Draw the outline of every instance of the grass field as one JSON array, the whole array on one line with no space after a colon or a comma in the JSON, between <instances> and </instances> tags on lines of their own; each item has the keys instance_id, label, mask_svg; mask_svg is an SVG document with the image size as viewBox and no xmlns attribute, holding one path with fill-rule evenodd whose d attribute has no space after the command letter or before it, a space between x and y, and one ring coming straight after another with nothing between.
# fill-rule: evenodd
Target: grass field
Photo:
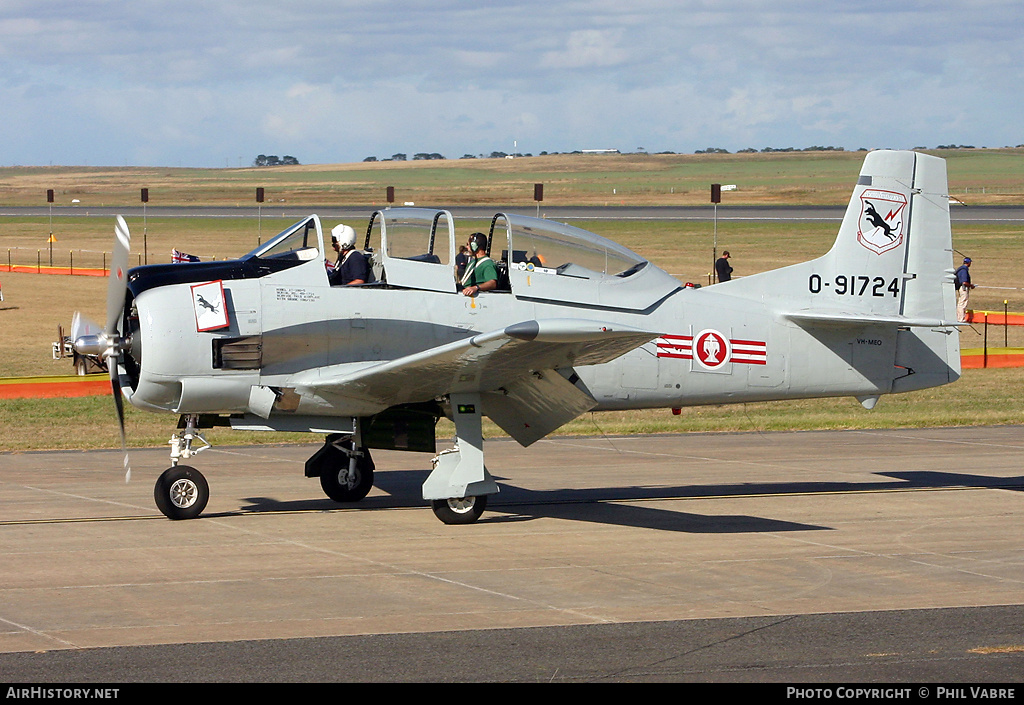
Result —
<instances>
[{"instance_id":1,"label":"grass field","mask_svg":"<svg viewBox=\"0 0 1024 705\"><path fill-rule=\"evenodd\" d=\"M559 435L614 435L640 433L751 432L840 429L900 428L1024 424L1024 408L1017 392L1024 384L1024 368L968 370L957 384L905 394L885 396L871 412L864 409L854 398L783 401L736 405L687 407L677 417L668 410L587 413L558 430ZM119 448L120 438L112 402L108 397L87 397L62 400L0 400L0 450L17 452L50 449ZM175 415L146 413L129 406L126 410L126 433L130 447L165 446L175 428ZM322 438L308 434L254 433L215 429L204 433L213 445L242 445L256 443L322 443ZM452 438L455 426L443 419L437 429L438 439ZM502 436L502 431L485 419L485 437Z\"/></svg>"},{"instance_id":2,"label":"grass field","mask_svg":"<svg viewBox=\"0 0 1024 705\"><path fill-rule=\"evenodd\" d=\"M490 204L530 186L522 201L530 201L533 182L546 182L545 198L574 198L573 203L599 202L602 191L616 189L628 205L660 201L660 190L678 188L673 204L700 194L704 204L710 180L751 185L725 196L744 198L758 188L768 202L846 203L863 156L855 152L817 155L647 155L549 157L515 160L467 160L438 165L424 162L237 170L0 169L0 203L38 203L46 188L62 182L61 196L135 204L138 196L136 185L160 176L178 203L214 204L249 191L254 184L276 184L292 198L317 203L347 203L342 185L359 182L366 198L388 184L437 194L457 192L468 202ZM567 434L727 430L731 431L1024 423L1024 408L1019 399L1023 373L1016 370L968 370L961 382L947 387L885 398L872 413L864 410L852 398L686 409L677 417L666 411L587 415L563 428ZM52 362L49 351L60 324L68 328L75 309L98 321L103 321L106 281L97 277L0 273L4 301L0 302L0 377L71 373L69 361ZM88 399L0 401L0 450L107 447L120 444L109 398ZM1024 234L1017 225L954 225L954 248L973 256L974 309L1024 311L1024 275L1019 264ZM738 277L814 258L827 251L835 237L837 223L718 222L718 250L730 249ZM705 222L573 222L636 250L681 280L706 283L711 261L712 226ZM166 262L173 247L210 259L237 256L257 245L257 224L253 218L148 218L144 232L149 262ZM950 180L994 202L1024 202L1024 150L965 150L948 153ZM54 219L53 263L65 266L72 256L77 267L101 266L112 237L113 221L85 217ZM25 264L48 263L51 249L48 218L0 218L0 256ZM175 418L129 410L129 435L134 445L164 444L169 437ZM305 436L215 433L216 442L310 440ZM985 332L977 326L960 332L963 347L981 347ZM136 263L143 239L142 219L130 219ZM279 219L263 218L262 239L291 223ZM1008 329L1008 345L1024 347L1024 329ZM1003 328L988 330L989 346L1003 345ZM551 191L556 175L564 186ZM822 187L806 192L808 181Z\"/></svg>"},{"instance_id":3,"label":"grass field","mask_svg":"<svg viewBox=\"0 0 1024 705\"><path fill-rule=\"evenodd\" d=\"M726 193L724 203L739 204L771 203L831 205L846 204L865 152L791 152L777 153L685 155L681 154L553 155L508 159L461 159L251 168L200 169L121 167L0 167L0 205L45 205L46 189L54 189L56 205L68 205L77 198L81 208L140 204L140 188L148 188L152 205L255 205L255 188L264 187L267 203L315 206L336 205L385 205L386 187L395 186L397 201L440 207L473 204L492 204L498 207L533 204L533 183L544 183L544 203L554 205L706 205L711 183L736 184L737 190ZM1024 149L933 150L946 160L951 194L968 203L1024 204Z\"/></svg>"}]
</instances>

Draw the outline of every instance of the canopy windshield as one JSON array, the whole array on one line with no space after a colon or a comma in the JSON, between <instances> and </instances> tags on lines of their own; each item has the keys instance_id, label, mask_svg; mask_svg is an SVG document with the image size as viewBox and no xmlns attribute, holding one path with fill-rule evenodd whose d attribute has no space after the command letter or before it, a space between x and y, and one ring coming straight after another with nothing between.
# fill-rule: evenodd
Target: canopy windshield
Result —
<instances>
[{"instance_id":1,"label":"canopy windshield","mask_svg":"<svg viewBox=\"0 0 1024 705\"><path fill-rule=\"evenodd\" d=\"M319 225L317 216L310 216L286 229L267 242L243 256L243 258L256 257L263 259L306 259L315 258L319 251Z\"/></svg>"},{"instance_id":2,"label":"canopy windshield","mask_svg":"<svg viewBox=\"0 0 1024 705\"><path fill-rule=\"evenodd\" d=\"M582 229L551 221L523 216L502 214L496 217L492 229L492 257L511 263L525 263L558 270L564 274L579 276L614 275L627 276L640 269L647 262L641 256L614 242ZM506 220L511 253L506 249L494 227L502 216Z\"/></svg>"}]
</instances>

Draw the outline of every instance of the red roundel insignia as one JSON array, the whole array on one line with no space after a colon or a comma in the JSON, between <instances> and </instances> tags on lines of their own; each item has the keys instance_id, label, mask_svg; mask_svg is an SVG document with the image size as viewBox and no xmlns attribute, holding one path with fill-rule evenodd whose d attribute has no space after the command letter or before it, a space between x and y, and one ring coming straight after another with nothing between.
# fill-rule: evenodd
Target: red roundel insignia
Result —
<instances>
[{"instance_id":1,"label":"red roundel insignia","mask_svg":"<svg viewBox=\"0 0 1024 705\"><path fill-rule=\"evenodd\" d=\"M730 360L732 351L730 341L718 331L707 329L697 334L694 338L693 349L694 356L702 367L711 370L720 368Z\"/></svg>"}]
</instances>

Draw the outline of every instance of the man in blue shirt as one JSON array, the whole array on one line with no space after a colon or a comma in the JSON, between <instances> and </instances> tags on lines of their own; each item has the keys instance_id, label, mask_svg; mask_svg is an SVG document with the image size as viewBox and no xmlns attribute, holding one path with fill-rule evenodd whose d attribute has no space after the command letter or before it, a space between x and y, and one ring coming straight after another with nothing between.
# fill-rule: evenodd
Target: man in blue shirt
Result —
<instances>
[{"instance_id":1,"label":"man in blue shirt","mask_svg":"<svg viewBox=\"0 0 1024 705\"><path fill-rule=\"evenodd\" d=\"M356 235L353 227L341 224L332 229L332 246L339 255L335 269L330 273L329 278L332 285L340 284L345 285L363 284L370 280L369 264L362 252L354 248Z\"/></svg>"},{"instance_id":2,"label":"man in blue shirt","mask_svg":"<svg viewBox=\"0 0 1024 705\"><path fill-rule=\"evenodd\" d=\"M972 261L970 257L965 257L962 265L955 271L955 284L957 291L957 317L959 322L966 322L966 313L969 300L969 291L975 287L971 282L969 270Z\"/></svg>"}]
</instances>

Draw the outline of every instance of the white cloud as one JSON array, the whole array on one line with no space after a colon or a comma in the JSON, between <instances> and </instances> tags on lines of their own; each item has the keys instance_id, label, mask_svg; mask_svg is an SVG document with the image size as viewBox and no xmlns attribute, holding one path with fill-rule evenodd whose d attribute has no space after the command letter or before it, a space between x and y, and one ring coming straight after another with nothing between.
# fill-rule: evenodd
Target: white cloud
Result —
<instances>
[{"instance_id":1,"label":"white cloud","mask_svg":"<svg viewBox=\"0 0 1024 705\"><path fill-rule=\"evenodd\" d=\"M1019 0L980 0L967 12L950 0L906 3L813 1L609 0L512 0L495 8L452 0L315 0L273 1L138 0L129 4L92 0L39 2L8 0L0 10L0 119L6 127L0 142L0 163L120 163L138 158L154 164L218 166L262 153L292 154L305 162L348 161L400 152L438 151L450 157L508 149L515 138L523 151L562 151L595 145L632 149L688 151L713 145L734 149L750 146L917 146L952 142L996 145L1021 143L1015 101L1024 89L1024 48Z\"/></svg>"},{"instance_id":2,"label":"white cloud","mask_svg":"<svg viewBox=\"0 0 1024 705\"><path fill-rule=\"evenodd\" d=\"M602 30L591 29L573 31L568 36L563 49L546 52L538 63L542 68L573 69L614 66L625 60L629 54L619 46L622 32L615 30Z\"/></svg>"}]
</instances>

